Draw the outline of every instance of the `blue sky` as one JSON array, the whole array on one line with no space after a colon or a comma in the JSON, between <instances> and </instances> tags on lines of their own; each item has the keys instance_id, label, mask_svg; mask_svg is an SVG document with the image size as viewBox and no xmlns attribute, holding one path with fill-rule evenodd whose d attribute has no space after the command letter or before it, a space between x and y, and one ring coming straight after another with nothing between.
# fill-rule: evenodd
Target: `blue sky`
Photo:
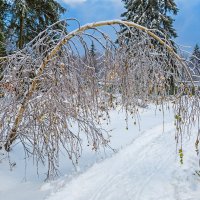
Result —
<instances>
[{"instance_id":1,"label":"blue sky","mask_svg":"<svg viewBox=\"0 0 200 200\"><path fill-rule=\"evenodd\" d=\"M58 0L67 10L65 17L70 18L75 18L79 20L82 25L86 23L102 20L119 19L121 14L124 10L123 3L119 0ZM176 40L177 43L181 45L193 47L196 43L200 44L200 0L174 0L177 4L179 9L179 13L175 18L174 26L177 31L179 37Z\"/></svg>"}]
</instances>

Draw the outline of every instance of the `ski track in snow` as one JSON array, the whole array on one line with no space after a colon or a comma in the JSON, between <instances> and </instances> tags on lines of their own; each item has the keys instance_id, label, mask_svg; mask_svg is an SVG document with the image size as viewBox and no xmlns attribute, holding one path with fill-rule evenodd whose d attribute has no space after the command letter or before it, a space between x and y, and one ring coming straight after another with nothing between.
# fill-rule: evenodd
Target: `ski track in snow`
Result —
<instances>
[{"instance_id":1,"label":"ski track in snow","mask_svg":"<svg viewBox=\"0 0 200 200\"><path fill-rule=\"evenodd\" d=\"M184 165L180 167L179 158L176 152L176 144L174 138L175 128L173 122L173 113L165 118L164 129L163 133L162 113L158 113L156 118L151 108L142 113L143 119L141 122L142 131L140 133L137 127L133 127L130 120L130 128L127 132L121 122L124 118L123 114L112 113L113 123L110 125L116 129L112 134L111 146L119 150L117 153L111 153L103 156L102 153L93 155L89 149L86 150L80 163L80 172L74 173L71 169L69 162L63 166L65 176L53 181L46 183L31 178L29 182L22 181L24 170L24 166L18 162L15 169L10 173L4 162L0 169L0 200L65 200L200 200L200 177L194 176L195 170L199 169L196 155L194 150L195 136L188 141L187 137L184 146ZM30 164L30 173L29 177L34 177L33 169ZM99 159L102 155L103 160ZM20 150L16 155L20 154Z\"/></svg>"},{"instance_id":2,"label":"ski track in snow","mask_svg":"<svg viewBox=\"0 0 200 200\"><path fill-rule=\"evenodd\" d=\"M47 198L49 200L162 200L176 200L179 198L174 196L175 188L171 180L174 168L172 165L177 157L175 150L175 144L173 132L174 128L172 123L165 124L165 132L162 131L163 126L159 125L147 131L134 140L130 145L120 151L116 154L100 163L96 164L85 172L69 182L59 191Z\"/></svg>"}]
</instances>

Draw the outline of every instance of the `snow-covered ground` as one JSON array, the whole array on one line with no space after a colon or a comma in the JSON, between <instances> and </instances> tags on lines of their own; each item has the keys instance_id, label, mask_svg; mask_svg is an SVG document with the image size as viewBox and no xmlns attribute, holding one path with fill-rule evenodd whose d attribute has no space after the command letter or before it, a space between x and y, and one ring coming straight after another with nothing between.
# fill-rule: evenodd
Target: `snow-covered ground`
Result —
<instances>
[{"instance_id":1,"label":"snow-covered ground","mask_svg":"<svg viewBox=\"0 0 200 200\"><path fill-rule=\"evenodd\" d=\"M180 164L179 157L176 151L176 144L174 138L175 129L173 124L174 116L173 112L165 111L164 126L163 131L163 114L158 109L155 116L155 107L142 110L140 125L140 131L138 122L134 126L134 120L129 119L129 129L126 131L125 118L125 114L114 111L111 114L111 123L106 129L115 129L112 131L111 146L119 151L115 153L109 150L97 152L93 152L87 145L84 149L83 154L77 167L78 171L75 171L71 163L63 158L60 167L60 176L57 180L49 182L43 182L45 175L45 168L40 168L38 177L36 173L36 169L31 162L27 163L25 173L23 154L20 150L12 153L12 160L17 163L10 172L8 164L4 159L0 164L0 200L40 200L44 199L49 200L200 200L200 177L195 175L195 171L200 169L194 146L196 133L191 137L185 136L184 145L184 165Z\"/></svg>"}]
</instances>

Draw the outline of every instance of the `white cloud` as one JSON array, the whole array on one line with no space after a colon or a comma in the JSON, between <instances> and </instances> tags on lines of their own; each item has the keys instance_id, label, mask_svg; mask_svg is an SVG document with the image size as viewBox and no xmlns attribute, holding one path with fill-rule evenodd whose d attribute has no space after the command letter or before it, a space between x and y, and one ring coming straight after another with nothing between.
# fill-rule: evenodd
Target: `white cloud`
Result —
<instances>
[{"instance_id":1,"label":"white cloud","mask_svg":"<svg viewBox=\"0 0 200 200\"><path fill-rule=\"evenodd\" d=\"M65 3L71 5L75 5L83 3L87 1L88 0L61 0Z\"/></svg>"},{"instance_id":2,"label":"white cloud","mask_svg":"<svg viewBox=\"0 0 200 200\"><path fill-rule=\"evenodd\" d=\"M60 0L67 4L73 6L81 4L86 2L95 3L93 2L100 3L101 3L101 2L105 4L106 3L114 3L119 5L120 4L121 5L122 4L121 0Z\"/></svg>"}]
</instances>

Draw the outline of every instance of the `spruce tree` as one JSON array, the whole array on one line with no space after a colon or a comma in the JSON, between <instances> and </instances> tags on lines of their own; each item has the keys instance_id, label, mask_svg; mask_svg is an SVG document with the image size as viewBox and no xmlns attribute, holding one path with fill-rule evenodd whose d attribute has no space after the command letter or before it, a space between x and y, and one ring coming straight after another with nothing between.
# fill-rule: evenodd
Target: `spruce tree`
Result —
<instances>
[{"instance_id":1,"label":"spruce tree","mask_svg":"<svg viewBox=\"0 0 200 200\"><path fill-rule=\"evenodd\" d=\"M54 23L59 20L61 15L65 12L65 10L57 1L53 0L14 0L11 6L10 15L11 13L11 22L9 25L8 29L10 33L10 37L14 36L15 38L16 46L20 49L27 43L33 39L38 33L42 31L48 26ZM13 41L13 39L10 40Z\"/></svg>"},{"instance_id":2,"label":"spruce tree","mask_svg":"<svg viewBox=\"0 0 200 200\"><path fill-rule=\"evenodd\" d=\"M177 36L175 29L173 27L173 21L174 21L170 15L170 13L176 15L178 11L177 7L174 1L175 0L121 0L124 2L126 11L121 15L123 19L128 21L132 21L139 24L151 29L156 29L164 33L168 36L169 39Z\"/></svg>"},{"instance_id":3,"label":"spruce tree","mask_svg":"<svg viewBox=\"0 0 200 200\"><path fill-rule=\"evenodd\" d=\"M90 52L91 66L95 68L95 73L97 74L99 70L97 64L97 53L93 40L91 46L91 47L89 51Z\"/></svg>"},{"instance_id":4,"label":"spruce tree","mask_svg":"<svg viewBox=\"0 0 200 200\"><path fill-rule=\"evenodd\" d=\"M94 59L96 56L96 51L95 46L93 40L92 42L90 52L91 55Z\"/></svg>"},{"instance_id":5,"label":"spruce tree","mask_svg":"<svg viewBox=\"0 0 200 200\"><path fill-rule=\"evenodd\" d=\"M176 4L174 0L121 0L124 2L126 11L122 14L123 20L130 21L132 21L136 23L146 27L150 29L155 29L163 33L168 40L177 37L176 31L173 27L173 21L174 21L171 14L176 15L178 11L177 5ZM174 80L172 75L168 80L169 81L170 89L169 93L173 94L175 90ZM170 63L171 73L175 73L177 71L174 63ZM135 37L140 38L140 32L134 29L135 33ZM121 33L122 33L126 32L127 28L126 27L122 27ZM163 37L163 35L158 32L157 34L159 37ZM172 43L173 47L176 52L176 46L175 48L173 41ZM154 41L155 45L159 45L159 43L155 42ZM127 38L128 38L129 38L129 34L127 34ZM161 50L164 47L160 46ZM128 42L130 41L127 39L127 43Z\"/></svg>"},{"instance_id":6,"label":"spruce tree","mask_svg":"<svg viewBox=\"0 0 200 200\"><path fill-rule=\"evenodd\" d=\"M8 8L9 6L5 0L0 0L0 12L1 10L0 15L0 57L5 55L6 54L5 47L4 42L5 44L5 35L6 29L5 25L6 21L6 15L8 11Z\"/></svg>"},{"instance_id":7,"label":"spruce tree","mask_svg":"<svg viewBox=\"0 0 200 200\"><path fill-rule=\"evenodd\" d=\"M195 70L198 75L200 75L200 48L198 44L195 45L191 58L190 57L190 61L191 61L193 66L194 66L196 70Z\"/></svg>"},{"instance_id":8,"label":"spruce tree","mask_svg":"<svg viewBox=\"0 0 200 200\"><path fill-rule=\"evenodd\" d=\"M8 11L9 6L6 1L7 0L0 0L0 12L1 10L0 15L0 57L2 57L6 55L6 51L5 44L6 40L5 36L6 30L6 19ZM1 62L0 63L0 81L3 78L2 73L3 68ZM0 92L1 93L1 90ZM0 96L1 98L1 95Z\"/></svg>"}]
</instances>

